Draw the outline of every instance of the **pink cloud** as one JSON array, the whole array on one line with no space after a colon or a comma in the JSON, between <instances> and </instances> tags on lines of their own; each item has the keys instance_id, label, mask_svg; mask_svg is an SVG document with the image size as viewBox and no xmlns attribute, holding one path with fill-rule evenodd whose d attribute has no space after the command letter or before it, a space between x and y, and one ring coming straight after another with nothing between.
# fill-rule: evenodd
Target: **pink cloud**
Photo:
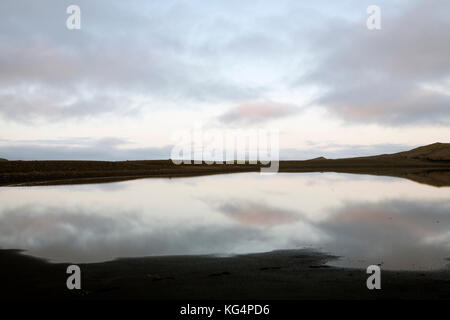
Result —
<instances>
[{"instance_id":1,"label":"pink cloud","mask_svg":"<svg viewBox=\"0 0 450 320\"><path fill-rule=\"evenodd\" d=\"M218 118L221 122L226 123L230 123L251 124L264 122L283 117L293 114L298 112L298 108L290 104L277 103L268 101L264 102L255 102L243 104L237 106L231 109L224 113Z\"/></svg>"}]
</instances>

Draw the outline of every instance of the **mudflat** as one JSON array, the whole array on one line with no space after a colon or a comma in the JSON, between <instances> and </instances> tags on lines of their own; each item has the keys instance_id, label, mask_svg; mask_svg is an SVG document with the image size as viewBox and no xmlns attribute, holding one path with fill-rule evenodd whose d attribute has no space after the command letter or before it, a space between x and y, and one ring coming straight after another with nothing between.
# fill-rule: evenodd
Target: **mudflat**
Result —
<instances>
[{"instance_id":1,"label":"mudflat","mask_svg":"<svg viewBox=\"0 0 450 320\"><path fill-rule=\"evenodd\" d=\"M42 260L24 255L17 250L0 250L1 276L2 286L1 297L8 299L22 298L43 299L150 299L154 300L201 299L282 299L286 300L325 299L450 299L450 269L435 271L382 271L381 282L381 290L368 290L366 286L367 277L366 270L340 268L328 266L325 262L338 258L307 250L292 250L224 257L204 256L175 256L128 258L99 263L80 264L82 284L81 290L68 290L66 284L68 263L53 264Z\"/></svg>"}]
</instances>

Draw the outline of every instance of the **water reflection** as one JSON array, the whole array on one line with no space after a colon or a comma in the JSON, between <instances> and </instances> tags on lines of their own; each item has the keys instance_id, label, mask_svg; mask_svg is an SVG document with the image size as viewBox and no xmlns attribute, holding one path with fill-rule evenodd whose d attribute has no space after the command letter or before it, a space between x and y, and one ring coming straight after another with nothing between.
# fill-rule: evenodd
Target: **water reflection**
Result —
<instances>
[{"instance_id":1,"label":"water reflection","mask_svg":"<svg viewBox=\"0 0 450 320\"><path fill-rule=\"evenodd\" d=\"M254 226L274 226L292 223L300 219L301 216L297 213L279 208L273 207L263 203L255 203L248 201L233 201L231 200L226 203L221 204L217 206L217 210L234 219L243 225Z\"/></svg>"},{"instance_id":2,"label":"water reflection","mask_svg":"<svg viewBox=\"0 0 450 320\"><path fill-rule=\"evenodd\" d=\"M108 260L119 257L182 254L233 254L310 247L343 257L334 264L346 266L364 267L378 262L391 269L420 269L439 268L445 266L450 255L450 189L433 187L395 178L330 173L282 174L268 177L253 173L239 174L176 179L145 179L108 184L17 188L0 188L0 247L26 249L30 254L55 261L74 262L91 262Z\"/></svg>"},{"instance_id":3,"label":"water reflection","mask_svg":"<svg viewBox=\"0 0 450 320\"><path fill-rule=\"evenodd\" d=\"M334 215L319 225L334 241L329 243L324 243L325 247L332 251L338 251L344 256L337 264L358 266L378 263L385 264L388 268L400 269L405 267L409 269L423 269L445 265L444 259L450 255L450 200L434 201L408 201L393 200L376 203L350 203L336 211Z\"/></svg>"}]
</instances>

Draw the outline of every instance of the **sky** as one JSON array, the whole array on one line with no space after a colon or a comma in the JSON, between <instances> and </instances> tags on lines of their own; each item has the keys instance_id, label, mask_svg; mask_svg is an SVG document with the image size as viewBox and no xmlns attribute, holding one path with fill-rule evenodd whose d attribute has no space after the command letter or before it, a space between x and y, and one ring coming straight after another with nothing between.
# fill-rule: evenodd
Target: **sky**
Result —
<instances>
[{"instance_id":1,"label":"sky","mask_svg":"<svg viewBox=\"0 0 450 320\"><path fill-rule=\"evenodd\" d=\"M423 1L377 0L327 1L263 0L106 1L66 0L1 0L0 5L0 158L28 160L61 159L87 160L168 159L174 143L174 132L188 130L196 124L220 130L234 129L275 128L280 130L280 159L306 159L321 156L332 158L390 153L436 142L450 142L450 2L446 0ZM81 30L69 30L66 26L67 6L77 4L81 10ZM380 7L381 30L369 30L366 25L368 5Z\"/></svg>"}]
</instances>

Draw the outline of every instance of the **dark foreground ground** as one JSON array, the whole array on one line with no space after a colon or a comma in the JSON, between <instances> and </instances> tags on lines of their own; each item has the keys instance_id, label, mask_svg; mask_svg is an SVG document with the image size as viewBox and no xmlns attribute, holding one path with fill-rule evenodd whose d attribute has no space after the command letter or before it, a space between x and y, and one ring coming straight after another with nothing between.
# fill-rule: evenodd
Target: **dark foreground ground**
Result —
<instances>
[{"instance_id":1,"label":"dark foreground ground","mask_svg":"<svg viewBox=\"0 0 450 320\"><path fill-rule=\"evenodd\" d=\"M69 264L53 264L22 254L16 250L0 250L1 280L1 298L16 299L28 298L35 299L47 299L51 298L88 300L93 299L190 299L220 299L225 300L248 299L286 299L293 300L316 299L450 299L450 269L431 272L410 272L382 271L381 280L381 290L367 290L366 285L367 275L364 270L329 267L325 263L333 257L305 250L279 251L222 258L206 256L179 256L121 259L102 263L86 264L79 264L82 274L82 289L69 291L66 287L66 269Z\"/></svg>"}]
</instances>

